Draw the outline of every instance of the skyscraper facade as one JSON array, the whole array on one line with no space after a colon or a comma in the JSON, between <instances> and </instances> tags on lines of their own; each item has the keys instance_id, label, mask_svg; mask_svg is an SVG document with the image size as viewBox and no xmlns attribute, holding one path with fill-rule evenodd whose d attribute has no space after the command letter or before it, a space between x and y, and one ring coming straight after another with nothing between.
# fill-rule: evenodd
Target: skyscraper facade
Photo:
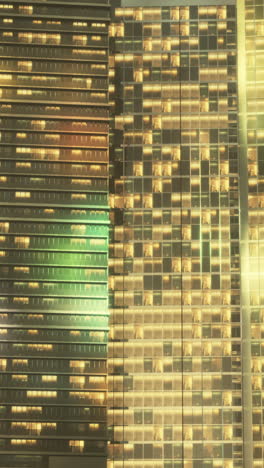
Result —
<instances>
[{"instance_id":1,"label":"skyscraper facade","mask_svg":"<svg viewBox=\"0 0 264 468\"><path fill-rule=\"evenodd\" d=\"M78 468L94 466L101 468L106 465L106 356L108 321L108 295L107 288L108 254L108 35L109 9L107 0L96 1L61 2L60 1L1 2L0 9L1 58L0 65L1 99L1 131L0 154L1 162L0 193L1 215L0 230L1 255L0 376L0 467L53 468L66 468L75 463Z\"/></svg>"},{"instance_id":2,"label":"skyscraper facade","mask_svg":"<svg viewBox=\"0 0 264 468\"><path fill-rule=\"evenodd\" d=\"M108 0L70 2L32 0L28 2L12 0L0 3L0 165L0 281L0 468L69 468L74 462L78 468L105 468L108 442L108 468L264 468L263 415L263 376L264 298L263 294L264 122L263 84L264 74L264 0L111 0L110 67L108 74L108 29L110 14ZM111 110L110 151L110 184L108 180L109 89ZM108 371L106 365L109 312L111 317ZM110 256L108 263L109 205L111 209ZM108 431L107 427L107 372L108 376Z\"/></svg>"},{"instance_id":3,"label":"skyscraper facade","mask_svg":"<svg viewBox=\"0 0 264 468\"><path fill-rule=\"evenodd\" d=\"M251 466L258 468L264 468L264 453L263 430L264 418L263 408L264 402L263 395L264 350L263 346L264 330L264 289L263 276L264 202L264 123L263 119L264 111L263 93L264 85L264 8L263 1L257 0L238 1L238 59L240 130L240 198L241 250L241 284L242 340L243 386L244 420L244 467Z\"/></svg>"},{"instance_id":4,"label":"skyscraper facade","mask_svg":"<svg viewBox=\"0 0 264 468\"><path fill-rule=\"evenodd\" d=\"M111 74L114 111L112 162L114 177L110 186L114 225L110 254L111 343L109 357L109 423L113 429L110 455L113 467L198 468L230 468L243 466L242 392L240 279L239 188L237 49L237 15L235 2L207 2L149 1L143 2L122 0L116 3L112 19Z\"/></svg>"}]
</instances>

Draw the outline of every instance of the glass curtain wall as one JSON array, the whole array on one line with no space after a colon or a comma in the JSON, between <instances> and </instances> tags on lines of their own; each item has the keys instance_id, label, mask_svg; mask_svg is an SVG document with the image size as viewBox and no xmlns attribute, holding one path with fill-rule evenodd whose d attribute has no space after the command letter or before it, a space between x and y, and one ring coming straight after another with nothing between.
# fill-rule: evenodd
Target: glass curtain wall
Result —
<instances>
[{"instance_id":1,"label":"glass curtain wall","mask_svg":"<svg viewBox=\"0 0 264 468\"><path fill-rule=\"evenodd\" d=\"M110 257L111 339L109 361L109 422L112 427L109 467L117 468L180 468L233 468L242 466L242 417L240 311L239 219L237 121L236 9L234 4L218 4L168 6L155 4L122 1L114 11L110 30L111 40L110 70L114 128L111 147L111 202L113 224Z\"/></svg>"},{"instance_id":2,"label":"glass curtain wall","mask_svg":"<svg viewBox=\"0 0 264 468\"><path fill-rule=\"evenodd\" d=\"M264 120L264 102L263 98L264 82L264 6L261 0L238 1L238 7L245 22L240 26L239 39L244 56L240 57L240 89L241 164L241 208L242 212L241 223L243 257L242 282L243 288L242 295L243 299L244 345L246 360L244 366L245 381L244 394L245 420L245 432L249 426L249 432L245 440L245 466L252 466L258 468L264 468L263 417L263 409L264 405L263 394L264 346L263 342L264 332L264 298L263 267L264 245Z\"/></svg>"}]
</instances>

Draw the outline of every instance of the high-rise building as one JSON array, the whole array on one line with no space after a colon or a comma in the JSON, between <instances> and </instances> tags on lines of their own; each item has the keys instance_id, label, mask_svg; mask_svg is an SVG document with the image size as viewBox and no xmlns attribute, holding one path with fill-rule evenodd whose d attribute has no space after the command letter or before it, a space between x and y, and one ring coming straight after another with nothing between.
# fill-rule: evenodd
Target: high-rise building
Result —
<instances>
[{"instance_id":1,"label":"high-rise building","mask_svg":"<svg viewBox=\"0 0 264 468\"><path fill-rule=\"evenodd\" d=\"M1 286L0 341L0 467L48 468L87 467L103 468L106 464L106 356L108 321L108 294L107 290L108 250L108 38L109 8L107 0L87 1L14 1L1 2L0 9L1 58L0 62L1 114L0 162L1 166L0 189L1 220L0 225Z\"/></svg>"},{"instance_id":2,"label":"high-rise building","mask_svg":"<svg viewBox=\"0 0 264 468\"><path fill-rule=\"evenodd\" d=\"M262 0L247 0L238 2L238 58L238 87L240 118L240 197L241 207L240 214L241 236L241 280L242 346L243 386L244 426L244 467L264 468L264 462L264 294L264 162L264 23L264 4Z\"/></svg>"},{"instance_id":3,"label":"high-rise building","mask_svg":"<svg viewBox=\"0 0 264 468\"><path fill-rule=\"evenodd\" d=\"M106 468L107 442L109 438L109 468L264 468L263 416L264 342L263 246L264 234L264 0L111 0L110 71L108 75L108 28L110 15L109 0L66 2L55 0L6 0L0 4L0 172L0 290L0 468L69 468L74 462L77 468ZM108 313L111 317L108 375L108 431L107 435L106 393ZM110 133L110 183L108 187L108 150L109 120L108 77L110 81L112 129ZM108 194L111 210L110 264L108 276Z\"/></svg>"},{"instance_id":4,"label":"high-rise building","mask_svg":"<svg viewBox=\"0 0 264 468\"><path fill-rule=\"evenodd\" d=\"M109 423L112 428L109 466L115 468L254 468L263 468L263 334L264 326L263 265L263 143L264 139L263 68L264 5L262 0L233 1L121 0L113 3L110 73L113 110L113 126L111 203L114 228L111 243L110 281L111 320L109 366Z\"/></svg>"}]
</instances>

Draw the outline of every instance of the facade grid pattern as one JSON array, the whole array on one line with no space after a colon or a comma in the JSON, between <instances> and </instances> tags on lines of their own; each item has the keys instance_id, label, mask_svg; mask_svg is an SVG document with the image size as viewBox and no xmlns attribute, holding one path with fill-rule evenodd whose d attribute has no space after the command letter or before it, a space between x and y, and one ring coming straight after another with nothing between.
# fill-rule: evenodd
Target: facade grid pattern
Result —
<instances>
[{"instance_id":1,"label":"facade grid pattern","mask_svg":"<svg viewBox=\"0 0 264 468\"><path fill-rule=\"evenodd\" d=\"M0 275L1 283L0 370L0 466L9 467L45 468L55 466L72 467L72 457L78 457L79 468L91 463L103 468L106 463L106 365L108 318L108 119L108 38L109 6L106 0L95 3L81 1L76 4L56 1L2 2L0 6L0 69L1 121L0 162L1 166L0 189L1 218L0 225Z\"/></svg>"},{"instance_id":2,"label":"facade grid pattern","mask_svg":"<svg viewBox=\"0 0 264 468\"><path fill-rule=\"evenodd\" d=\"M236 50L236 5L153 7L146 3L136 8L123 2L114 11L110 33L112 37L110 70L113 111L113 149L111 155L113 177L110 199L113 228L110 250L110 292L111 320L109 366L109 423L112 428L112 443L110 447L110 467L157 468L242 467L242 394L240 311L239 220L238 176L238 140Z\"/></svg>"}]
</instances>

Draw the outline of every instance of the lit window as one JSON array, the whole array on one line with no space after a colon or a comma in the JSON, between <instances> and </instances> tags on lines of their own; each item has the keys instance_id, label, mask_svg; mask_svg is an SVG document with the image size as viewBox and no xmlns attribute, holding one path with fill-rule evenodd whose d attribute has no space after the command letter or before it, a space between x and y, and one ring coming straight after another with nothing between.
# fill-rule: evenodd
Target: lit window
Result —
<instances>
[{"instance_id":1,"label":"lit window","mask_svg":"<svg viewBox=\"0 0 264 468\"><path fill-rule=\"evenodd\" d=\"M29 298L27 297L14 297L13 300L14 303L29 304Z\"/></svg>"},{"instance_id":2,"label":"lit window","mask_svg":"<svg viewBox=\"0 0 264 468\"><path fill-rule=\"evenodd\" d=\"M101 28L105 28L106 26L106 24L104 23L92 23L91 25L92 27Z\"/></svg>"},{"instance_id":3,"label":"lit window","mask_svg":"<svg viewBox=\"0 0 264 468\"><path fill-rule=\"evenodd\" d=\"M101 99L106 97L106 94L105 93L93 92L91 93L91 97L97 98ZM92 138L94 138L98 140L98 141L102 141L106 138L102 136L96 136L98 137L93 136Z\"/></svg>"},{"instance_id":4,"label":"lit window","mask_svg":"<svg viewBox=\"0 0 264 468\"><path fill-rule=\"evenodd\" d=\"M30 180L30 182L39 184L40 183L45 183L46 181L46 179L45 178L35 177L31 177Z\"/></svg>"},{"instance_id":5,"label":"lit window","mask_svg":"<svg viewBox=\"0 0 264 468\"><path fill-rule=\"evenodd\" d=\"M109 32L110 37L124 37L124 24L120 23L113 23L110 25Z\"/></svg>"},{"instance_id":6,"label":"lit window","mask_svg":"<svg viewBox=\"0 0 264 468\"><path fill-rule=\"evenodd\" d=\"M74 200L86 200L87 197L86 194L78 193L72 193L71 195L71 199Z\"/></svg>"},{"instance_id":7,"label":"lit window","mask_svg":"<svg viewBox=\"0 0 264 468\"><path fill-rule=\"evenodd\" d=\"M29 5L19 5L18 10L19 8L19 12L21 12L23 14L32 14L33 12L33 6Z\"/></svg>"},{"instance_id":8,"label":"lit window","mask_svg":"<svg viewBox=\"0 0 264 468\"><path fill-rule=\"evenodd\" d=\"M32 71L32 65L33 67L32 61L18 61L18 69L22 71Z\"/></svg>"},{"instance_id":9,"label":"lit window","mask_svg":"<svg viewBox=\"0 0 264 468\"><path fill-rule=\"evenodd\" d=\"M5 371L7 366L7 360L5 359L0 359L0 369L1 371Z\"/></svg>"},{"instance_id":10,"label":"lit window","mask_svg":"<svg viewBox=\"0 0 264 468\"><path fill-rule=\"evenodd\" d=\"M14 241L17 246L21 248L28 248L30 243L30 237L15 237L15 240Z\"/></svg>"},{"instance_id":11,"label":"lit window","mask_svg":"<svg viewBox=\"0 0 264 468\"><path fill-rule=\"evenodd\" d=\"M74 44L86 45L87 43L87 39L88 39L86 35L73 35L72 39Z\"/></svg>"},{"instance_id":12,"label":"lit window","mask_svg":"<svg viewBox=\"0 0 264 468\"><path fill-rule=\"evenodd\" d=\"M55 210L53 209L44 209L44 213L47 214L55 214Z\"/></svg>"},{"instance_id":13,"label":"lit window","mask_svg":"<svg viewBox=\"0 0 264 468\"><path fill-rule=\"evenodd\" d=\"M27 430L30 431L31 434L40 434L42 429L43 425L42 423L24 422L12 422L11 424L11 428L15 430L18 429L22 429L23 431Z\"/></svg>"},{"instance_id":14,"label":"lit window","mask_svg":"<svg viewBox=\"0 0 264 468\"><path fill-rule=\"evenodd\" d=\"M40 330L34 329L30 329L29 331L28 329L28 334L31 335L38 335L39 331Z\"/></svg>"},{"instance_id":15,"label":"lit window","mask_svg":"<svg viewBox=\"0 0 264 468\"><path fill-rule=\"evenodd\" d=\"M106 51L104 50L85 49L73 49L72 52L73 54L90 55L99 55L104 56L106 55Z\"/></svg>"},{"instance_id":16,"label":"lit window","mask_svg":"<svg viewBox=\"0 0 264 468\"><path fill-rule=\"evenodd\" d=\"M15 192L15 198L29 198L31 197L31 193L29 192Z\"/></svg>"},{"instance_id":17,"label":"lit window","mask_svg":"<svg viewBox=\"0 0 264 468\"><path fill-rule=\"evenodd\" d=\"M48 139L50 139L54 141L59 141L60 139L60 135L58 134L45 134L44 137Z\"/></svg>"},{"instance_id":18,"label":"lit window","mask_svg":"<svg viewBox=\"0 0 264 468\"><path fill-rule=\"evenodd\" d=\"M87 27L87 23L86 22L82 22L77 21L73 22L73 26L86 27Z\"/></svg>"},{"instance_id":19,"label":"lit window","mask_svg":"<svg viewBox=\"0 0 264 468\"><path fill-rule=\"evenodd\" d=\"M71 210L71 214L74 215L78 215L76 216L82 215L86 215L86 210L78 210L76 209L74 210L75 209Z\"/></svg>"},{"instance_id":20,"label":"lit window","mask_svg":"<svg viewBox=\"0 0 264 468\"><path fill-rule=\"evenodd\" d=\"M28 376L24 374L19 375L15 374L12 375L12 380L14 380L18 382L27 382L28 378Z\"/></svg>"},{"instance_id":21,"label":"lit window","mask_svg":"<svg viewBox=\"0 0 264 468\"><path fill-rule=\"evenodd\" d=\"M58 106L46 106L45 109L47 112L49 111L53 112L58 111L60 111L61 108Z\"/></svg>"},{"instance_id":22,"label":"lit window","mask_svg":"<svg viewBox=\"0 0 264 468\"><path fill-rule=\"evenodd\" d=\"M79 225L75 224L77 225L71 225L71 231L76 232L78 232L80 234L85 234L86 230L86 225ZM1 228L1 222L0 224L0 230Z\"/></svg>"},{"instance_id":23,"label":"lit window","mask_svg":"<svg viewBox=\"0 0 264 468\"><path fill-rule=\"evenodd\" d=\"M6 233L10 232L9 231L9 222L0 222L0 231Z\"/></svg>"},{"instance_id":24,"label":"lit window","mask_svg":"<svg viewBox=\"0 0 264 468\"><path fill-rule=\"evenodd\" d=\"M28 319L31 320L33 319L38 320L43 320L44 318L45 317L41 314L28 314Z\"/></svg>"},{"instance_id":25,"label":"lit window","mask_svg":"<svg viewBox=\"0 0 264 468\"><path fill-rule=\"evenodd\" d=\"M16 162L16 168L31 168L31 163L29 162Z\"/></svg>"},{"instance_id":26,"label":"lit window","mask_svg":"<svg viewBox=\"0 0 264 468\"><path fill-rule=\"evenodd\" d=\"M105 398L105 395L106 394L97 392L97 393L92 392L74 391L75 392L70 392L70 397L80 399L91 399L97 402L103 403L101 402L103 402Z\"/></svg>"},{"instance_id":27,"label":"lit window","mask_svg":"<svg viewBox=\"0 0 264 468\"><path fill-rule=\"evenodd\" d=\"M22 147L17 147L16 149L16 153L30 153L31 149L30 151L30 148Z\"/></svg>"},{"instance_id":28,"label":"lit window","mask_svg":"<svg viewBox=\"0 0 264 468\"><path fill-rule=\"evenodd\" d=\"M70 382L73 386L74 387L80 388L84 388L85 384L85 377L81 376L70 376Z\"/></svg>"},{"instance_id":29,"label":"lit window","mask_svg":"<svg viewBox=\"0 0 264 468\"><path fill-rule=\"evenodd\" d=\"M91 245L96 246L104 246L105 244L105 240L103 239L91 239L90 242Z\"/></svg>"},{"instance_id":30,"label":"lit window","mask_svg":"<svg viewBox=\"0 0 264 468\"><path fill-rule=\"evenodd\" d=\"M84 441L82 440L70 440L69 443L70 448L71 446L72 452L82 453L84 449Z\"/></svg>"},{"instance_id":31,"label":"lit window","mask_svg":"<svg viewBox=\"0 0 264 468\"><path fill-rule=\"evenodd\" d=\"M91 185L92 182L91 179L71 179L71 183L74 184L90 185ZM99 167L100 169L100 166Z\"/></svg>"},{"instance_id":32,"label":"lit window","mask_svg":"<svg viewBox=\"0 0 264 468\"><path fill-rule=\"evenodd\" d=\"M55 391L44 391L28 390L27 393L27 397L32 398L56 398L57 396L57 392Z\"/></svg>"},{"instance_id":33,"label":"lit window","mask_svg":"<svg viewBox=\"0 0 264 468\"><path fill-rule=\"evenodd\" d=\"M89 383L98 384L106 383L105 382L105 377L103 376L90 376L89 379Z\"/></svg>"},{"instance_id":34,"label":"lit window","mask_svg":"<svg viewBox=\"0 0 264 468\"><path fill-rule=\"evenodd\" d=\"M18 40L22 42L24 42L31 43L32 41L32 37L33 37L32 33L26 33L22 32L24 33L18 33Z\"/></svg>"},{"instance_id":35,"label":"lit window","mask_svg":"<svg viewBox=\"0 0 264 468\"><path fill-rule=\"evenodd\" d=\"M57 382L57 376L55 375L42 375L42 382Z\"/></svg>"},{"instance_id":36,"label":"lit window","mask_svg":"<svg viewBox=\"0 0 264 468\"><path fill-rule=\"evenodd\" d=\"M84 370L84 369L86 366L87 362L83 361L70 361L70 368L75 368L80 370Z\"/></svg>"},{"instance_id":37,"label":"lit window","mask_svg":"<svg viewBox=\"0 0 264 468\"><path fill-rule=\"evenodd\" d=\"M2 104L1 107L1 109L5 111L8 110L8 111L12 109L12 105L6 104Z\"/></svg>"},{"instance_id":38,"label":"lit window","mask_svg":"<svg viewBox=\"0 0 264 468\"><path fill-rule=\"evenodd\" d=\"M90 429L93 430L98 430L99 428L99 424L94 423L90 423L89 426Z\"/></svg>"},{"instance_id":39,"label":"lit window","mask_svg":"<svg viewBox=\"0 0 264 468\"><path fill-rule=\"evenodd\" d=\"M47 37L47 43L54 44L60 44L61 42L61 35L59 34L48 34Z\"/></svg>"},{"instance_id":40,"label":"lit window","mask_svg":"<svg viewBox=\"0 0 264 468\"><path fill-rule=\"evenodd\" d=\"M56 21L52 20L54 21L47 21L47 24L61 25L61 21Z\"/></svg>"},{"instance_id":41,"label":"lit window","mask_svg":"<svg viewBox=\"0 0 264 468\"><path fill-rule=\"evenodd\" d=\"M11 439L11 445L35 445L37 442L37 440L31 439Z\"/></svg>"},{"instance_id":42,"label":"lit window","mask_svg":"<svg viewBox=\"0 0 264 468\"><path fill-rule=\"evenodd\" d=\"M30 343L26 346L30 349L32 349L38 351L51 351L53 349L53 345L51 344L32 343Z\"/></svg>"},{"instance_id":43,"label":"lit window","mask_svg":"<svg viewBox=\"0 0 264 468\"><path fill-rule=\"evenodd\" d=\"M14 413L21 413L34 412L41 413L42 411L42 407L30 406L12 406L11 408L11 412Z\"/></svg>"},{"instance_id":44,"label":"lit window","mask_svg":"<svg viewBox=\"0 0 264 468\"><path fill-rule=\"evenodd\" d=\"M75 336L81 336L81 332L78 330L71 330L70 333L70 335Z\"/></svg>"},{"instance_id":45,"label":"lit window","mask_svg":"<svg viewBox=\"0 0 264 468\"><path fill-rule=\"evenodd\" d=\"M16 366L23 367L28 365L28 360L26 359L13 359L12 362L13 366Z\"/></svg>"},{"instance_id":46,"label":"lit window","mask_svg":"<svg viewBox=\"0 0 264 468\"><path fill-rule=\"evenodd\" d=\"M106 65L102 64L92 64L91 67L91 69L98 70L106 70Z\"/></svg>"},{"instance_id":47,"label":"lit window","mask_svg":"<svg viewBox=\"0 0 264 468\"><path fill-rule=\"evenodd\" d=\"M33 126L38 129L43 130L45 129L46 125L46 121L44 120L32 120L31 122L32 126ZM39 78L38 76L37 78ZM44 78L43 76L42 78Z\"/></svg>"},{"instance_id":48,"label":"lit window","mask_svg":"<svg viewBox=\"0 0 264 468\"><path fill-rule=\"evenodd\" d=\"M32 90L28 89L18 89L17 91L17 95L32 95Z\"/></svg>"}]
</instances>

